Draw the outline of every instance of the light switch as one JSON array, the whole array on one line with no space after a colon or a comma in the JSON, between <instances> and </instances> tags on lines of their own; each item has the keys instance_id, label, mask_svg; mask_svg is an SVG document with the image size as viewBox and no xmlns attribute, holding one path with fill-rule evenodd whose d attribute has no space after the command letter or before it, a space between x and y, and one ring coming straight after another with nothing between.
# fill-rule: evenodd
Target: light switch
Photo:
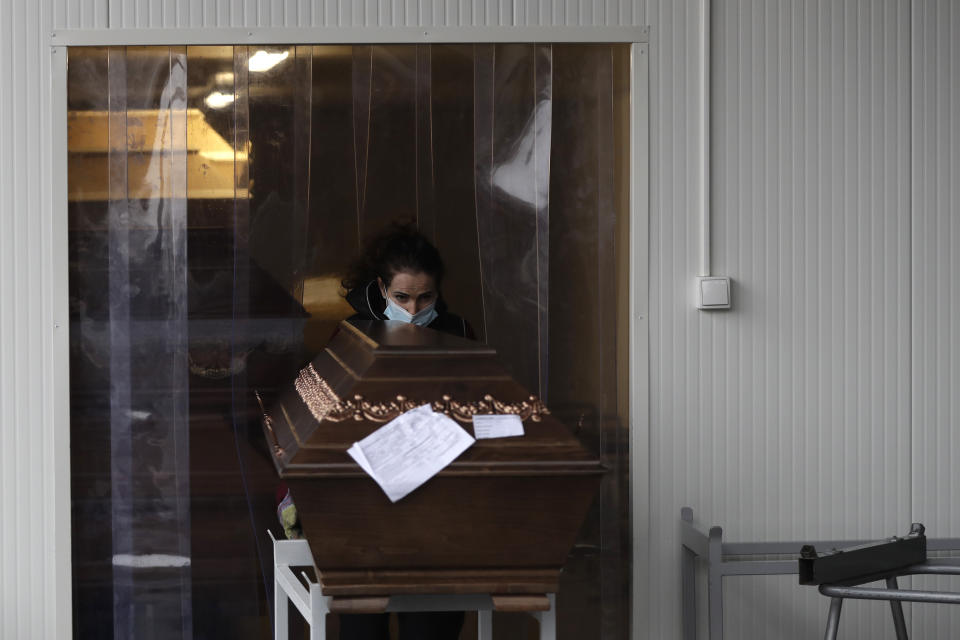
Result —
<instances>
[{"instance_id":1,"label":"light switch","mask_svg":"<svg viewBox=\"0 0 960 640\"><path fill-rule=\"evenodd\" d=\"M696 288L696 304L697 308L702 310L723 309L731 309L731 295L730 278L722 276L701 276L697 277Z\"/></svg>"}]
</instances>

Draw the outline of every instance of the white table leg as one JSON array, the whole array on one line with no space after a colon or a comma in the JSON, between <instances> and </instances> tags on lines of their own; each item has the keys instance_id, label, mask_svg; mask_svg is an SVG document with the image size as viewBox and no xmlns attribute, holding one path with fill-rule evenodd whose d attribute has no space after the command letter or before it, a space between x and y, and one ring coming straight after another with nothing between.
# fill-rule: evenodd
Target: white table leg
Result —
<instances>
[{"instance_id":1,"label":"white table leg","mask_svg":"<svg viewBox=\"0 0 960 640\"><path fill-rule=\"evenodd\" d=\"M326 619L329 612L329 599L322 594L321 588L318 583L311 583L310 588L310 640L326 640Z\"/></svg>"},{"instance_id":2,"label":"white table leg","mask_svg":"<svg viewBox=\"0 0 960 640\"><path fill-rule=\"evenodd\" d=\"M289 603L287 595L277 578L279 574L279 570L275 563L274 598L274 640L288 640L288 605Z\"/></svg>"},{"instance_id":3,"label":"white table leg","mask_svg":"<svg viewBox=\"0 0 960 640\"><path fill-rule=\"evenodd\" d=\"M478 611L478 640L493 640L492 621L492 609L482 609Z\"/></svg>"},{"instance_id":4,"label":"white table leg","mask_svg":"<svg viewBox=\"0 0 960 640\"><path fill-rule=\"evenodd\" d=\"M534 614L539 623L539 636L540 640L556 640L556 598L555 594L546 594L548 598L550 606L549 611L537 612Z\"/></svg>"},{"instance_id":5,"label":"white table leg","mask_svg":"<svg viewBox=\"0 0 960 640\"><path fill-rule=\"evenodd\" d=\"M275 591L274 603L275 607L275 629L274 636L275 640L287 640L288 636L288 600L286 594L277 582L275 581L274 587Z\"/></svg>"}]
</instances>

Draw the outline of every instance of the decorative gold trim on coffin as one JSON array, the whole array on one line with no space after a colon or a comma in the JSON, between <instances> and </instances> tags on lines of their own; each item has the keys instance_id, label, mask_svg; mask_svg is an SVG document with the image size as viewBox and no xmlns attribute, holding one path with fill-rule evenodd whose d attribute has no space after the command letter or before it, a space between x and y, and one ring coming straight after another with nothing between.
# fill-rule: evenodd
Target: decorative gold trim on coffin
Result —
<instances>
[{"instance_id":1,"label":"decorative gold trim on coffin","mask_svg":"<svg viewBox=\"0 0 960 640\"><path fill-rule=\"evenodd\" d=\"M371 402L359 394L348 400L341 399L310 364L299 373L295 385L298 394L318 422L326 421L339 422L352 419L359 421L387 422L407 411L427 403L427 401L406 398L398 394L395 399L381 402ZM510 403L499 401L487 393L482 400L461 402L443 394L441 400L429 402L434 411L443 413L463 423L470 423L475 414L517 415L523 420L540 421L542 416L551 412L534 394L524 401Z\"/></svg>"},{"instance_id":2,"label":"decorative gold trim on coffin","mask_svg":"<svg viewBox=\"0 0 960 640\"><path fill-rule=\"evenodd\" d=\"M343 403L336 393L324 379L320 376L311 363L299 372L294 384L298 394L307 406L316 420L320 422L328 418L329 414L337 409Z\"/></svg>"}]
</instances>

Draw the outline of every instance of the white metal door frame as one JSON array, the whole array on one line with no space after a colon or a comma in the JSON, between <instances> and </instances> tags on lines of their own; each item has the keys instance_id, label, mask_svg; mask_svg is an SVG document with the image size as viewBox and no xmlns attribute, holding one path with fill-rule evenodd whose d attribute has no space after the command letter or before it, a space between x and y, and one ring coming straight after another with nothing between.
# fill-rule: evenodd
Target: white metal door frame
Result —
<instances>
[{"instance_id":1,"label":"white metal door frame","mask_svg":"<svg viewBox=\"0 0 960 640\"><path fill-rule=\"evenodd\" d=\"M67 213L67 46L178 45L323 44L390 43L394 44L543 42L556 43L631 43L630 92L630 236L629 240L630 280L629 321L631 525L632 529L631 626L633 638L645 637L647 620L650 512L649 485L649 327L648 306L649 250L649 27L359 27L355 28L83 29L54 30L50 38L51 57L49 179L51 210L45 212L42 277L49 313L46 362L51 364L52 373L45 414L52 423L55 437L39 455L51 455L53 474L40 499L54 504L57 526L53 535L57 583L50 588L58 638L72 636L70 453L69 397L68 252Z\"/></svg>"}]
</instances>

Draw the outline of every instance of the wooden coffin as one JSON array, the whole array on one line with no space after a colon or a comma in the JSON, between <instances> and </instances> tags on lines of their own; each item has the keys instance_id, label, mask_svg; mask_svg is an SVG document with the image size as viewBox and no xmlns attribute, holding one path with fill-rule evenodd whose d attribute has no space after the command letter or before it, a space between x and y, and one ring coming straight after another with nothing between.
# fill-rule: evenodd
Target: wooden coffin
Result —
<instances>
[{"instance_id":1,"label":"wooden coffin","mask_svg":"<svg viewBox=\"0 0 960 640\"><path fill-rule=\"evenodd\" d=\"M409 593L555 593L559 574L599 484L604 468L547 409L509 375L491 347L401 322L358 321L355 325L344 321L327 346L264 411L264 427L278 473L288 482L327 595L352 596ZM380 488L346 453L349 447L402 412L428 402L448 414L473 436L471 416L475 413L519 413L526 433L521 437L480 440L436 476L397 503L391 503Z\"/></svg>"}]
</instances>

